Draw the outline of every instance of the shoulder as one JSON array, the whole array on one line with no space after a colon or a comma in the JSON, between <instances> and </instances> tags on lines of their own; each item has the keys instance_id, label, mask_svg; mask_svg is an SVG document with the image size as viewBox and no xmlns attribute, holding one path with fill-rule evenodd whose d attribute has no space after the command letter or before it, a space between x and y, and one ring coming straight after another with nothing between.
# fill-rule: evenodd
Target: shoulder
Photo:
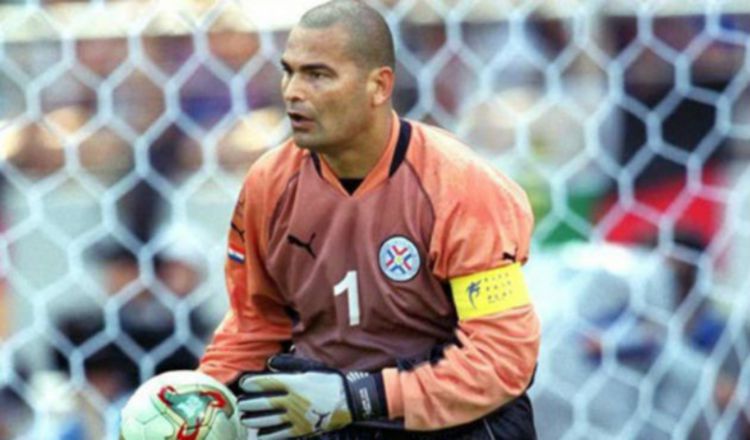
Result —
<instances>
[{"instance_id":1,"label":"shoulder","mask_svg":"<svg viewBox=\"0 0 750 440\"><path fill-rule=\"evenodd\" d=\"M295 146L291 139L268 151L255 161L246 174L243 184L243 191L247 194L253 194L253 199L260 198L269 201L281 194L288 184L299 172L305 161L309 159L309 153Z\"/></svg>"},{"instance_id":2,"label":"shoulder","mask_svg":"<svg viewBox=\"0 0 750 440\"><path fill-rule=\"evenodd\" d=\"M431 238L431 257L434 262L433 273L439 277L446 279L490 269L506 264L508 259L523 262L527 259L533 222L533 216L527 196L519 185L499 170L492 168L468 147L448 132L421 124L414 124L414 137L407 158L412 169L420 181L434 208L436 219Z\"/></svg>"},{"instance_id":3,"label":"shoulder","mask_svg":"<svg viewBox=\"0 0 750 440\"><path fill-rule=\"evenodd\" d=\"M306 151L296 147L290 138L280 145L269 150L259 157L248 170L245 178L245 182L251 182L257 184L273 184L277 181L282 181L297 173L301 167L303 162L308 155Z\"/></svg>"},{"instance_id":4,"label":"shoulder","mask_svg":"<svg viewBox=\"0 0 750 440\"><path fill-rule=\"evenodd\" d=\"M309 153L296 147L293 142L289 140L265 153L251 166L246 175L241 189L234 215L242 217L246 232L249 228L258 242L261 251L265 252L267 241L268 220L271 216L277 202L289 184L299 172L305 160L309 160Z\"/></svg>"},{"instance_id":5,"label":"shoulder","mask_svg":"<svg viewBox=\"0 0 750 440\"><path fill-rule=\"evenodd\" d=\"M413 139L407 159L410 165L421 181L424 188L431 198L445 209L455 208L458 204L467 209L475 205L474 209L481 208L489 201L502 201L525 207L528 203L524 190L513 180L500 170L492 167L469 147L451 133L440 128L417 122L411 122L413 129Z\"/></svg>"}]
</instances>

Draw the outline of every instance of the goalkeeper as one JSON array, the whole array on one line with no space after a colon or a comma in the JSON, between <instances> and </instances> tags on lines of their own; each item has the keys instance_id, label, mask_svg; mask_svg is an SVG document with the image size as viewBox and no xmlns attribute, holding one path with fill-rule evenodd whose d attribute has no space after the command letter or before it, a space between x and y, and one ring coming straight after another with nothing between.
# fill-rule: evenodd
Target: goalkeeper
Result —
<instances>
[{"instance_id":1,"label":"goalkeeper","mask_svg":"<svg viewBox=\"0 0 750 440\"><path fill-rule=\"evenodd\" d=\"M535 439L532 407L526 392L532 380L539 348L540 327L523 280L520 264L527 260L533 221L526 195L516 184L481 161L449 133L424 124L399 118L391 107L395 63L392 37L382 16L361 2L336 0L309 10L290 34L281 62L284 71L281 89L294 136L258 160L248 172L231 220L225 269L230 307L201 360L200 369L235 388L244 425L259 429L259 440L317 436L326 439L362 438Z\"/></svg>"}]
</instances>

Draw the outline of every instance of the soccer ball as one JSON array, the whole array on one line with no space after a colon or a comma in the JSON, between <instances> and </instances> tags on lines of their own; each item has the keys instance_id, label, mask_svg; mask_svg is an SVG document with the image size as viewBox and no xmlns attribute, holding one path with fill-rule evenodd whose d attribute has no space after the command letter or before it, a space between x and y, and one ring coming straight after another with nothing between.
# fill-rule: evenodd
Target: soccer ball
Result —
<instances>
[{"instance_id":1,"label":"soccer ball","mask_svg":"<svg viewBox=\"0 0 750 440\"><path fill-rule=\"evenodd\" d=\"M232 392L225 386L211 377L197 371L170 371L154 377L142 384L124 406L121 415L120 440L247 440L247 432L240 422L236 399Z\"/></svg>"}]
</instances>

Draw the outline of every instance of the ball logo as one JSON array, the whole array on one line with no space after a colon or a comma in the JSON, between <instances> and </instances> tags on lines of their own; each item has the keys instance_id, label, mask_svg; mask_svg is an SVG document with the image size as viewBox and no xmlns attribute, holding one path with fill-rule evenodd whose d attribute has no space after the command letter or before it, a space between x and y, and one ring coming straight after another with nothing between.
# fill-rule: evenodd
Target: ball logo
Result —
<instances>
[{"instance_id":1,"label":"ball logo","mask_svg":"<svg viewBox=\"0 0 750 440\"><path fill-rule=\"evenodd\" d=\"M418 273L421 263L419 253L414 243L405 237L401 236L393 236L385 241L381 246L379 252L379 262L381 270L389 279L396 281L407 281L412 279Z\"/></svg>"},{"instance_id":2,"label":"ball logo","mask_svg":"<svg viewBox=\"0 0 750 440\"><path fill-rule=\"evenodd\" d=\"M179 440L202 440L208 433L208 429L203 429L210 425L218 412L222 411L226 413L227 418L231 417L233 410L226 398L220 391L207 386L197 387L183 387L179 390L172 386L165 386L160 390L158 397L168 410L168 416L180 427L176 437Z\"/></svg>"}]
</instances>

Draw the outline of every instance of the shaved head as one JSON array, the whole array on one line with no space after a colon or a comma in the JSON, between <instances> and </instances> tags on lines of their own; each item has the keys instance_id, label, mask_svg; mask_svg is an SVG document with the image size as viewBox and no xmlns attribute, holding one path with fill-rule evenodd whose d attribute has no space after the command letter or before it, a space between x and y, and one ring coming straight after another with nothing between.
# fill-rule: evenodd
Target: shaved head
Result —
<instances>
[{"instance_id":1,"label":"shaved head","mask_svg":"<svg viewBox=\"0 0 750 440\"><path fill-rule=\"evenodd\" d=\"M383 17L373 8L361 1L355 0L332 0L307 11L300 20L299 26L316 29L329 27L338 24L342 25L347 29L350 39L348 46L353 59L367 69L372 69L385 66L395 69L395 53L393 39L390 31Z\"/></svg>"}]
</instances>

